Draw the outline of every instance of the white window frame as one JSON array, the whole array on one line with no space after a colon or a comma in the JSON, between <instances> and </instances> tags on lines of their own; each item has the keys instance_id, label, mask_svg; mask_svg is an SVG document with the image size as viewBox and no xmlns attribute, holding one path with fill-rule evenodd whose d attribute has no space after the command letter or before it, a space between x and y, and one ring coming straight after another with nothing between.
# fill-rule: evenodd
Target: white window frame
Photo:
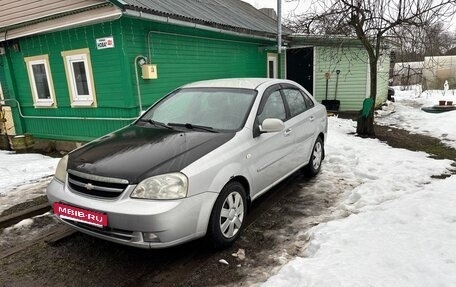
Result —
<instances>
[{"instance_id":1,"label":"white window frame","mask_svg":"<svg viewBox=\"0 0 456 287\"><path fill-rule=\"evenodd\" d=\"M26 64L31 90L35 108L47 108L51 107L56 108L56 103L54 87L53 83L51 70L50 68L48 54L30 57L25 57L24 60ZM35 80L35 77L33 73L33 65L44 65L45 69L48 86L50 95L50 99L40 99L38 96L38 92Z\"/></svg>"},{"instance_id":2,"label":"white window frame","mask_svg":"<svg viewBox=\"0 0 456 287\"><path fill-rule=\"evenodd\" d=\"M72 107L96 107L96 94L95 89L92 69L89 49L85 48L86 49L81 49L69 51L65 51L61 53L64 63L68 86L70 94L71 104ZM72 63L79 62L85 63L84 64L87 79L88 91L87 95L78 94L76 80Z\"/></svg>"},{"instance_id":3,"label":"white window frame","mask_svg":"<svg viewBox=\"0 0 456 287\"><path fill-rule=\"evenodd\" d=\"M0 101L1 103L4 99L4 97L1 82L0 84Z\"/></svg>"},{"instance_id":4,"label":"white window frame","mask_svg":"<svg viewBox=\"0 0 456 287\"><path fill-rule=\"evenodd\" d=\"M272 75L273 73L273 78L277 79L278 77L278 54L272 53L268 53L267 56L267 73L266 77L269 78L270 76L270 62L273 62L273 68Z\"/></svg>"}]
</instances>

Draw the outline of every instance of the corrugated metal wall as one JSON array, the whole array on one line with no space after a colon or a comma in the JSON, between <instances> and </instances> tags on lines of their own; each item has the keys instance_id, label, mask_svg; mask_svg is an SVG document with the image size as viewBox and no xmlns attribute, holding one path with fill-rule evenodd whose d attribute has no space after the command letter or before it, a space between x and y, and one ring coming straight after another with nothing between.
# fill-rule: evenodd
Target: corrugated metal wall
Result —
<instances>
[{"instance_id":1,"label":"corrugated metal wall","mask_svg":"<svg viewBox=\"0 0 456 287\"><path fill-rule=\"evenodd\" d=\"M134 58L141 54L147 56L148 52L146 39L148 31L153 30L167 33L151 33L151 45L152 63L158 65L158 80L139 80L145 108L176 87L192 81L225 77L264 77L266 73L266 53L263 48L273 43L262 40L255 40L216 33L123 17L115 21L35 36L23 38L18 41L20 49L15 51L9 45L8 50L14 71L17 88L16 96L22 106L23 113L28 116L130 118L138 115L135 75L133 66ZM35 137L70 140L91 140L123 126L130 122L56 119L26 119L22 120L24 132L32 133ZM71 108L69 91L61 52L89 47L97 100L98 108ZM34 108L24 57L48 54L55 89L57 108ZM113 35L115 48L97 50L95 39ZM192 35L192 37L183 36L182 34Z\"/></svg>"}]
</instances>

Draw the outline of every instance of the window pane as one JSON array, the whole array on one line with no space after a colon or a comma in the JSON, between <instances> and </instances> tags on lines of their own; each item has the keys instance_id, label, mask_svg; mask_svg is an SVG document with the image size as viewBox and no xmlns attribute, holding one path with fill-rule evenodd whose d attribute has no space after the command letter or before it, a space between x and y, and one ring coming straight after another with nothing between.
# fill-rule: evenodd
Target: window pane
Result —
<instances>
[{"instance_id":1,"label":"window pane","mask_svg":"<svg viewBox=\"0 0 456 287\"><path fill-rule=\"evenodd\" d=\"M143 116L144 119L152 119L156 121L167 123L190 123L196 125L209 126L219 130L237 130L244 124L247 113L250 111L251 104L255 97L255 93L253 90L224 88L189 88L187 89L182 89L171 95L155 106L148 113Z\"/></svg>"},{"instance_id":2,"label":"window pane","mask_svg":"<svg viewBox=\"0 0 456 287\"><path fill-rule=\"evenodd\" d=\"M302 95L299 90L289 89L284 89L283 91L289 106L291 115L292 117L297 115L301 113L306 110L306 104L304 99Z\"/></svg>"},{"instance_id":3,"label":"window pane","mask_svg":"<svg viewBox=\"0 0 456 287\"><path fill-rule=\"evenodd\" d=\"M309 96L303 93L303 97L304 96L307 107L310 108L314 107L314 103L313 102L309 97Z\"/></svg>"},{"instance_id":4,"label":"window pane","mask_svg":"<svg viewBox=\"0 0 456 287\"><path fill-rule=\"evenodd\" d=\"M44 64L33 64L32 67L33 72L33 76L35 81L36 88L38 99L51 99L50 91L47 78L45 66Z\"/></svg>"},{"instance_id":5,"label":"window pane","mask_svg":"<svg viewBox=\"0 0 456 287\"><path fill-rule=\"evenodd\" d=\"M87 80L87 76L85 67L85 63L82 61L78 61L80 62L72 62L73 69L75 80L77 92L78 95L89 95L89 89Z\"/></svg>"},{"instance_id":6,"label":"window pane","mask_svg":"<svg viewBox=\"0 0 456 287\"><path fill-rule=\"evenodd\" d=\"M281 95L279 91L274 91L268 98L266 102L262 112L258 115L258 119L260 124L267 118L275 118L280 119L284 121L286 120L286 114L284 104Z\"/></svg>"},{"instance_id":7,"label":"window pane","mask_svg":"<svg viewBox=\"0 0 456 287\"><path fill-rule=\"evenodd\" d=\"M268 77L270 78L274 78L274 67L275 69L274 61L270 61L272 60L268 61L269 69L269 73Z\"/></svg>"}]
</instances>

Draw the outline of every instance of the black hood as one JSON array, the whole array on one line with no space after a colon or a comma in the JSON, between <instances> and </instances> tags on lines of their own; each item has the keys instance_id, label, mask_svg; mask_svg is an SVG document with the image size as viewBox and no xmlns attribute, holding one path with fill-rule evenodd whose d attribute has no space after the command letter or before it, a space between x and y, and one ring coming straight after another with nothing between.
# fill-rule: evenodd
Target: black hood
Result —
<instances>
[{"instance_id":1,"label":"black hood","mask_svg":"<svg viewBox=\"0 0 456 287\"><path fill-rule=\"evenodd\" d=\"M125 179L134 184L148 177L160 174L179 171L211 151L222 145L234 137L234 133L217 133L173 130L153 127L143 127L135 125L131 125L116 132L109 134L78 149L69 154L68 168L85 173L109 177Z\"/></svg>"}]
</instances>

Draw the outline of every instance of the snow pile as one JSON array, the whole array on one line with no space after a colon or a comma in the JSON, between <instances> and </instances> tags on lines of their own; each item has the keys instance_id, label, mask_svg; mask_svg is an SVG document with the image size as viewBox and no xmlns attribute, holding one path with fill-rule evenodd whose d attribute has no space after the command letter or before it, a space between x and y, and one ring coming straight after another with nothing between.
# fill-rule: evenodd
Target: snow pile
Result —
<instances>
[{"instance_id":1,"label":"snow pile","mask_svg":"<svg viewBox=\"0 0 456 287\"><path fill-rule=\"evenodd\" d=\"M54 174L59 159L47 157L39 154L15 154L11 152L0 150L0 196L10 192L13 188L23 184L33 182Z\"/></svg>"},{"instance_id":2,"label":"snow pile","mask_svg":"<svg viewBox=\"0 0 456 287\"><path fill-rule=\"evenodd\" d=\"M419 133L435 137L440 139L450 147L456 148L456 110L442 113L428 113L421 110L421 107L437 106L440 100L449 101L453 101L453 105L456 105L456 90L445 91L441 90L433 90L421 92L420 86L411 86L410 90L402 91L399 88L395 88L396 93L395 98L396 102L387 104L389 105L379 112L376 121L378 124L387 125L407 130L413 133Z\"/></svg>"},{"instance_id":3,"label":"snow pile","mask_svg":"<svg viewBox=\"0 0 456 287\"><path fill-rule=\"evenodd\" d=\"M312 230L313 238L309 247L309 258L298 258L286 265L279 274L270 278L263 286L456 286L456 210L453 205L456 200L456 176L446 180L434 182L423 187L415 193L406 195L397 200L389 202L365 212L344 219L323 224Z\"/></svg>"},{"instance_id":4,"label":"snow pile","mask_svg":"<svg viewBox=\"0 0 456 287\"><path fill-rule=\"evenodd\" d=\"M283 267L278 274L268 279L262 286L456 286L456 272L449 272L456 269L456 211L453 206L456 199L456 177L452 176L444 180L432 179L432 175L448 174L452 161L431 159L424 153L392 148L376 140L358 138L348 134L355 131L355 122L331 118L330 122L327 145L327 160L322 168L336 173L341 167L335 164L339 157L345 165L341 171L351 181L361 182L351 190L346 191L338 208L347 212L350 216L340 219L336 219L312 228L306 235L311 238L305 256L296 258Z\"/></svg>"},{"instance_id":5,"label":"snow pile","mask_svg":"<svg viewBox=\"0 0 456 287\"><path fill-rule=\"evenodd\" d=\"M0 150L0 214L7 209L18 204L32 200L45 194L45 189L50 181L58 163L59 159L45 156L38 154L17 154L8 151Z\"/></svg>"}]
</instances>

